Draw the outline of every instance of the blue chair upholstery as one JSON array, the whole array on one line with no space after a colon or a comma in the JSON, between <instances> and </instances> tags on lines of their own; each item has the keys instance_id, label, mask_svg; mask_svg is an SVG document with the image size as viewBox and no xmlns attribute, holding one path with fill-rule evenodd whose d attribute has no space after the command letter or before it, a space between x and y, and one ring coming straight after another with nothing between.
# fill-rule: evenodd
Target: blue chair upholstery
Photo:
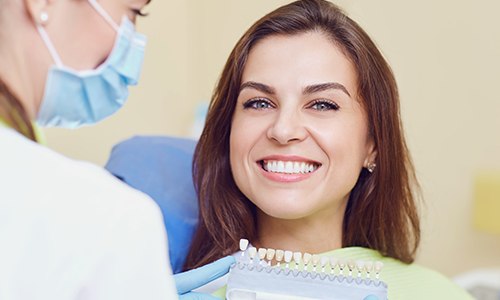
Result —
<instances>
[{"instance_id":1,"label":"blue chair upholstery","mask_svg":"<svg viewBox=\"0 0 500 300\"><path fill-rule=\"evenodd\" d=\"M132 187L149 195L159 206L163 214L165 227L168 233L169 253L171 263L174 273L181 272L191 240L198 221L198 204L192 180L192 159L196 141L182 138L151 136L138 136L122 142L114 146L109 159L105 167L114 175Z\"/></svg>"}]
</instances>

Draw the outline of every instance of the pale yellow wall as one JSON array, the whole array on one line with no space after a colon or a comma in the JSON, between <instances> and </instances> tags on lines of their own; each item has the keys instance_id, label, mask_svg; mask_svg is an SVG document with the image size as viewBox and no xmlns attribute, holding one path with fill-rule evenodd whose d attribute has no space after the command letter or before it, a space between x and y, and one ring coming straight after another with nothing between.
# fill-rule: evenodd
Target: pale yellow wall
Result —
<instances>
[{"instance_id":1,"label":"pale yellow wall","mask_svg":"<svg viewBox=\"0 0 500 300\"><path fill-rule=\"evenodd\" d=\"M500 169L500 17L500 0L465 1L445 0L402 1L398 0L343 0L337 2L371 34L393 67L400 86L403 116L409 143L423 188L426 204L423 214L423 240L418 262L451 275L477 267L500 267L500 237L478 232L471 227L472 179L475 172L484 169ZM74 131L46 130L50 146L70 156L103 164L112 145L121 140L135 134L164 134L185 136L189 134L195 107L201 101L209 99L212 89L232 46L251 23L268 11L289 1L269 0L244 1L240 0L180 1L154 0L150 6L151 15L140 22L139 29L149 35L146 63L140 87L133 89L131 97L123 110L108 120L94 127Z\"/></svg>"}]
</instances>

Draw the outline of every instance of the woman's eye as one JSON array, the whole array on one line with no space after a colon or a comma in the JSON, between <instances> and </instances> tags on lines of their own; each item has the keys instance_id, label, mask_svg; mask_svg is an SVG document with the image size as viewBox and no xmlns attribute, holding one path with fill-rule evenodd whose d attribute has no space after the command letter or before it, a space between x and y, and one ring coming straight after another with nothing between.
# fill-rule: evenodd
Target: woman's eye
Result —
<instances>
[{"instance_id":1,"label":"woman's eye","mask_svg":"<svg viewBox=\"0 0 500 300\"><path fill-rule=\"evenodd\" d=\"M329 100L316 100L309 106L313 109L320 111L339 110L340 107L335 103Z\"/></svg>"},{"instance_id":2,"label":"woman's eye","mask_svg":"<svg viewBox=\"0 0 500 300\"><path fill-rule=\"evenodd\" d=\"M255 99L251 99L247 101L243 104L244 109L251 109L262 110L272 108L273 106L272 104L269 100L261 98L257 98Z\"/></svg>"}]
</instances>

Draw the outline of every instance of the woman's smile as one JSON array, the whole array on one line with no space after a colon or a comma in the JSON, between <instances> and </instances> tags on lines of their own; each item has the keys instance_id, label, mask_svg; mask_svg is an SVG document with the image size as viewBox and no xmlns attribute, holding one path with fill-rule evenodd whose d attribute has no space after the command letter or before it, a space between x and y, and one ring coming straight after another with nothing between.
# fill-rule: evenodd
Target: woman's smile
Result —
<instances>
[{"instance_id":1,"label":"woman's smile","mask_svg":"<svg viewBox=\"0 0 500 300\"><path fill-rule=\"evenodd\" d=\"M265 177L270 180L281 182L295 182L304 180L310 178L310 176L320 168L322 164L300 156L293 156L271 155L259 160L256 162Z\"/></svg>"}]
</instances>

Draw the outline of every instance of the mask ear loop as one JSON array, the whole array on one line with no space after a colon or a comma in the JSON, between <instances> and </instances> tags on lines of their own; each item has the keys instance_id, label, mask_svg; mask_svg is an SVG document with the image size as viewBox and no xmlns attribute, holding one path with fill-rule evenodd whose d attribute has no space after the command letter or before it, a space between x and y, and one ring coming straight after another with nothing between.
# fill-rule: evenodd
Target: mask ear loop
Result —
<instances>
[{"instance_id":1,"label":"mask ear loop","mask_svg":"<svg viewBox=\"0 0 500 300\"><path fill-rule=\"evenodd\" d=\"M111 17L104 9L96 0L88 0L89 4L104 18L106 22L108 22L116 32L119 32L119 27L116 23Z\"/></svg>"},{"instance_id":2,"label":"mask ear loop","mask_svg":"<svg viewBox=\"0 0 500 300\"><path fill-rule=\"evenodd\" d=\"M41 25L37 24L36 27L39 33L49 52L54 62L58 67L62 67L64 66L61 59L57 52L46 31Z\"/></svg>"}]
</instances>

